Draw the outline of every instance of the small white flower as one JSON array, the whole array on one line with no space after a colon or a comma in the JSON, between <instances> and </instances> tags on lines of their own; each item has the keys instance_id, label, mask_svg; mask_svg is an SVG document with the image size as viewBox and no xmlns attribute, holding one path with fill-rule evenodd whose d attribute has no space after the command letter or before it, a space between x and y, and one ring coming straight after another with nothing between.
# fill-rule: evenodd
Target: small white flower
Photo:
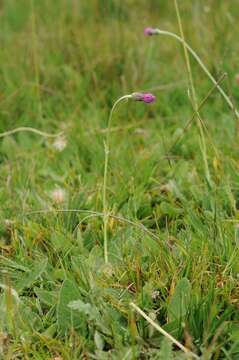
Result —
<instances>
[{"instance_id":1,"label":"small white flower","mask_svg":"<svg viewBox=\"0 0 239 360\"><path fill-rule=\"evenodd\" d=\"M67 145L67 141L65 136L60 136L56 138L52 145L54 149L60 152L62 152L65 148Z\"/></svg>"},{"instance_id":2,"label":"small white flower","mask_svg":"<svg viewBox=\"0 0 239 360\"><path fill-rule=\"evenodd\" d=\"M160 296L160 292L158 290L154 290L152 293L152 298L153 300L157 300Z\"/></svg>"},{"instance_id":3,"label":"small white flower","mask_svg":"<svg viewBox=\"0 0 239 360\"><path fill-rule=\"evenodd\" d=\"M3 222L5 226L5 227L10 228L14 223L14 221L9 219L4 219Z\"/></svg>"},{"instance_id":4,"label":"small white flower","mask_svg":"<svg viewBox=\"0 0 239 360\"><path fill-rule=\"evenodd\" d=\"M50 195L52 200L57 204L59 204L64 203L64 202L66 198L66 193L64 189L60 188L57 188L51 192Z\"/></svg>"}]
</instances>

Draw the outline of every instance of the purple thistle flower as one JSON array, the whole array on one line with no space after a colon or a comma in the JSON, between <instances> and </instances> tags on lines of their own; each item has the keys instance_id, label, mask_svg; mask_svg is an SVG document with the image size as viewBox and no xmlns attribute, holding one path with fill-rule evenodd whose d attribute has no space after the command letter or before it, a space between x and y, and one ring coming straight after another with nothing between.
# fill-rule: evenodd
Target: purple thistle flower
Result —
<instances>
[{"instance_id":1,"label":"purple thistle flower","mask_svg":"<svg viewBox=\"0 0 239 360\"><path fill-rule=\"evenodd\" d=\"M155 29L151 27L146 27L144 30L144 34L148 36L151 36L156 34L156 29Z\"/></svg>"},{"instance_id":2,"label":"purple thistle flower","mask_svg":"<svg viewBox=\"0 0 239 360\"><path fill-rule=\"evenodd\" d=\"M143 101L145 103L150 103L154 102L156 98L153 94L149 93L133 93L132 96L133 99L137 101Z\"/></svg>"}]
</instances>

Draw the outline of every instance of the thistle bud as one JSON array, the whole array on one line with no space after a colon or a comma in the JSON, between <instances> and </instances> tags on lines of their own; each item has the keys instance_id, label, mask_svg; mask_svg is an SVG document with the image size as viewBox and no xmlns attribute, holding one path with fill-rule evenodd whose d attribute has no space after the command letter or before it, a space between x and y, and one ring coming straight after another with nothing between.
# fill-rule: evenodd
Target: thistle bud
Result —
<instances>
[{"instance_id":1,"label":"thistle bud","mask_svg":"<svg viewBox=\"0 0 239 360\"><path fill-rule=\"evenodd\" d=\"M153 28L149 27L146 27L144 30L144 34L148 36L156 35L157 34L157 30Z\"/></svg>"},{"instance_id":2,"label":"thistle bud","mask_svg":"<svg viewBox=\"0 0 239 360\"><path fill-rule=\"evenodd\" d=\"M150 103L154 102L156 98L153 94L149 93L133 93L132 95L132 99L136 100L137 101L143 101L145 103Z\"/></svg>"}]
</instances>

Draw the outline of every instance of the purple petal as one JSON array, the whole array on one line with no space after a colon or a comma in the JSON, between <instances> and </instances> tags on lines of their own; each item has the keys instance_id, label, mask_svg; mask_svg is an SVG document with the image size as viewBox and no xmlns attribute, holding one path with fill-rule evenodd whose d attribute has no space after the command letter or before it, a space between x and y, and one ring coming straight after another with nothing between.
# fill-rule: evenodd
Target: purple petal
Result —
<instances>
[{"instance_id":1,"label":"purple petal","mask_svg":"<svg viewBox=\"0 0 239 360\"><path fill-rule=\"evenodd\" d=\"M154 29L151 27L146 27L144 30L144 34L150 36L155 34L155 29Z\"/></svg>"},{"instance_id":2,"label":"purple petal","mask_svg":"<svg viewBox=\"0 0 239 360\"><path fill-rule=\"evenodd\" d=\"M149 93L133 93L132 96L133 99L137 101L142 101L146 103L150 103L154 102L156 98L153 94Z\"/></svg>"},{"instance_id":3,"label":"purple petal","mask_svg":"<svg viewBox=\"0 0 239 360\"><path fill-rule=\"evenodd\" d=\"M142 100L146 103L150 103L154 102L156 98L153 94L149 93L146 93L143 95L143 99Z\"/></svg>"}]
</instances>

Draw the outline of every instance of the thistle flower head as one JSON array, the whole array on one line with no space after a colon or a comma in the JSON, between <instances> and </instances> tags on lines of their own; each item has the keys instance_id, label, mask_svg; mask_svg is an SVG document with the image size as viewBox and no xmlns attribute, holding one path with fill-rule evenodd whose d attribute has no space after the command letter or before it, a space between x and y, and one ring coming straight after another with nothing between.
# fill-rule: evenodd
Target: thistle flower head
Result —
<instances>
[{"instance_id":1,"label":"thistle flower head","mask_svg":"<svg viewBox=\"0 0 239 360\"><path fill-rule=\"evenodd\" d=\"M151 36L156 34L157 32L155 31L157 30L151 27L146 27L144 30L144 34L148 36Z\"/></svg>"},{"instance_id":2,"label":"thistle flower head","mask_svg":"<svg viewBox=\"0 0 239 360\"><path fill-rule=\"evenodd\" d=\"M153 94L149 93L133 93L132 96L133 99L137 101L143 101L145 103L150 103L154 102L156 98Z\"/></svg>"}]
</instances>

